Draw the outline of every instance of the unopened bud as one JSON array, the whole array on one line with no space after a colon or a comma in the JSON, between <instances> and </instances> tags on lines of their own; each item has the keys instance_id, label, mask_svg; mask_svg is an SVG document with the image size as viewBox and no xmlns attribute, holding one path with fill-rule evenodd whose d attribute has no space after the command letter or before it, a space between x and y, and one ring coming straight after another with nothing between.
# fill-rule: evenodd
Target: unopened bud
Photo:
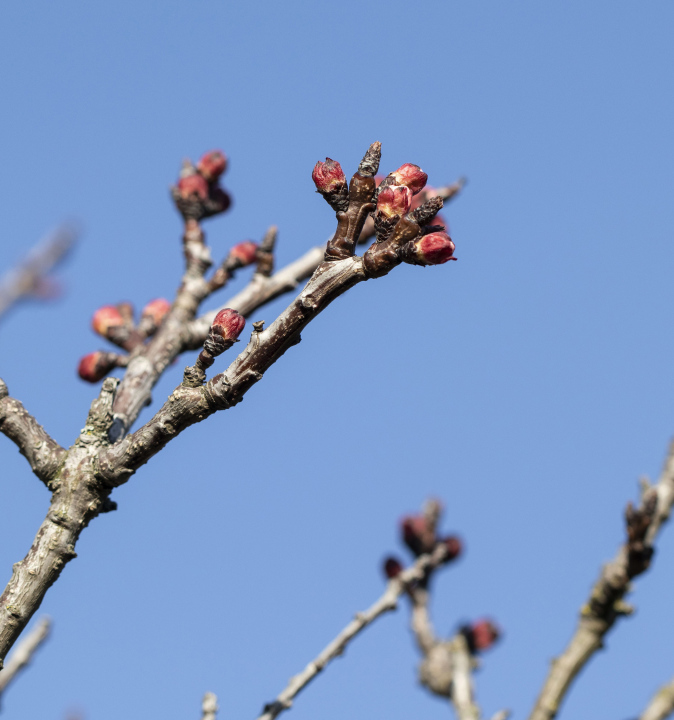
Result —
<instances>
[{"instance_id":1,"label":"unopened bud","mask_svg":"<svg viewBox=\"0 0 674 720\"><path fill-rule=\"evenodd\" d=\"M412 264L425 266L432 265L443 264L451 260L456 260L453 256L455 245L447 233L440 231L421 236L416 240L407 244L403 250L403 258L405 262Z\"/></svg>"},{"instance_id":2,"label":"unopened bud","mask_svg":"<svg viewBox=\"0 0 674 720\"><path fill-rule=\"evenodd\" d=\"M402 540L412 552L416 556L433 551L435 544L435 537L424 516L405 516L401 522Z\"/></svg>"},{"instance_id":3,"label":"unopened bud","mask_svg":"<svg viewBox=\"0 0 674 720\"><path fill-rule=\"evenodd\" d=\"M488 649L499 639L501 632L498 626L488 619L483 619L473 623L470 627L470 632L472 636L472 642L469 643L473 652L481 652Z\"/></svg>"},{"instance_id":4,"label":"unopened bud","mask_svg":"<svg viewBox=\"0 0 674 720\"><path fill-rule=\"evenodd\" d=\"M147 318L151 320L154 325L158 327L171 309L171 303L167 300L163 298L158 298L148 303L142 310L142 318Z\"/></svg>"},{"instance_id":5,"label":"unopened bud","mask_svg":"<svg viewBox=\"0 0 674 720\"><path fill-rule=\"evenodd\" d=\"M211 326L211 331L225 340L235 341L242 331L245 325L245 318L236 311L230 308L226 308L218 312Z\"/></svg>"},{"instance_id":6,"label":"unopened bud","mask_svg":"<svg viewBox=\"0 0 674 720\"><path fill-rule=\"evenodd\" d=\"M456 536L449 536L440 540L445 545L447 556L445 562L450 562L458 557L462 552L463 548L461 540Z\"/></svg>"},{"instance_id":7,"label":"unopened bud","mask_svg":"<svg viewBox=\"0 0 674 720\"><path fill-rule=\"evenodd\" d=\"M207 216L211 216L226 211L231 205L231 197L226 191L219 187L214 187L211 191L207 211Z\"/></svg>"},{"instance_id":8,"label":"unopened bud","mask_svg":"<svg viewBox=\"0 0 674 720\"><path fill-rule=\"evenodd\" d=\"M390 175L395 181L396 184L408 187L414 196L418 193L425 187L428 177L426 173L422 171L420 167L414 164L406 163Z\"/></svg>"},{"instance_id":9,"label":"unopened bud","mask_svg":"<svg viewBox=\"0 0 674 720\"><path fill-rule=\"evenodd\" d=\"M93 383L97 382L104 378L116 365L114 361L114 356L110 353L96 351L82 357L78 366L78 374L81 379Z\"/></svg>"},{"instance_id":10,"label":"unopened bud","mask_svg":"<svg viewBox=\"0 0 674 720\"><path fill-rule=\"evenodd\" d=\"M92 327L95 332L106 338L111 328L118 327L125 325L125 320L116 306L103 306L96 311L92 318Z\"/></svg>"},{"instance_id":11,"label":"unopened bud","mask_svg":"<svg viewBox=\"0 0 674 720\"><path fill-rule=\"evenodd\" d=\"M317 189L321 193L338 193L342 188L346 189L346 177L339 163L327 157L325 162L317 162L312 173L312 177Z\"/></svg>"},{"instance_id":12,"label":"unopened bud","mask_svg":"<svg viewBox=\"0 0 674 720\"><path fill-rule=\"evenodd\" d=\"M187 200L195 196L201 200L207 200L209 193L208 184L206 180L202 175L195 173L180 178L177 184L178 192L181 198Z\"/></svg>"},{"instance_id":13,"label":"unopened bud","mask_svg":"<svg viewBox=\"0 0 674 720\"><path fill-rule=\"evenodd\" d=\"M213 182L223 174L227 166L227 158L219 149L205 153L197 164L197 171L209 182Z\"/></svg>"},{"instance_id":14,"label":"unopened bud","mask_svg":"<svg viewBox=\"0 0 674 720\"><path fill-rule=\"evenodd\" d=\"M381 213L388 218L405 215L409 210L411 206L412 193L410 189L404 186L389 185L383 188L379 193L377 201L377 212Z\"/></svg>"},{"instance_id":15,"label":"unopened bud","mask_svg":"<svg viewBox=\"0 0 674 720\"><path fill-rule=\"evenodd\" d=\"M256 261L258 247L257 243L250 240L246 240L237 244L231 249L229 254L230 258L236 259L242 266L248 266Z\"/></svg>"},{"instance_id":16,"label":"unopened bud","mask_svg":"<svg viewBox=\"0 0 674 720\"><path fill-rule=\"evenodd\" d=\"M392 579L398 576L403 570L403 565L397 558L393 557L388 557L385 561L383 567L384 573L388 579Z\"/></svg>"}]
</instances>

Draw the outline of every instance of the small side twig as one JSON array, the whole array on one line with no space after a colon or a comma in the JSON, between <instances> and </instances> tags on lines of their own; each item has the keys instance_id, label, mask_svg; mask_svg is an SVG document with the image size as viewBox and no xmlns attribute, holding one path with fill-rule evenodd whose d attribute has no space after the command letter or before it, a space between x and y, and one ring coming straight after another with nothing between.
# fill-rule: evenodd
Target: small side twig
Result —
<instances>
[{"instance_id":1,"label":"small side twig","mask_svg":"<svg viewBox=\"0 0 674 720\"><path fill-rule=\"evenodd\" d=\"M51 629L51 622L50 618L45 616L41 618L31 632L26 635L17 646L5 664L4 668L0 672L0 699L8 686L15 678L19 672L31 662L35 653L48 637Z\"/></svg>"},{"instance_id":2,"label":"small side twig","mask_svg":"<svg viewBox=\"0 0 674 720\"><path fill-rule=\"evenodd\" d=\"M201 720L216 720L217 712L219 708L217 704L217 697L214 693L208 692L203 696L202 707L202 715Z\"/></svg>"},{"instance_id":3,"label":"small side twig","mask_svg":"<svg viewBox=\"0 0 674 720\"><path fill-rule=\"evenodd\" d=\"M647 706L639 717L639 720L664 720L674 713L674 677L667 684L660 688L652 698Z\"/></svg>"}]
</instances>

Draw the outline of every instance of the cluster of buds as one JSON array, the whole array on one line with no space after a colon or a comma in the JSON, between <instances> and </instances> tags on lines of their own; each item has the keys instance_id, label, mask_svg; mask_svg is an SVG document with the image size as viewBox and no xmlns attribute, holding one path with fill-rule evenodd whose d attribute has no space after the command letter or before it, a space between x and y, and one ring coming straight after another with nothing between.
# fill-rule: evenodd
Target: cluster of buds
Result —
<instances>
[{"instance_id":1,"label":"cluster of buds","mask_svg":"<svg viewBox=\"0 0 674 720\"><path fill-rule=\"evenodd\" d=\"M133 308L131 304L126 302L103 306L94 313L91 324L93 331L128 352L132 351L158 330L171 307L167 300L160 298L152 301L143 308L138 326L134 324ZM95 351L81 358L78 365L78 374L82 380L94 383L99 381L116 367L125 367L128 363L128 356L104 351Z\"/></svg>"},{"instance_id":2,"label":"cluster of buds","mask_svg":"<svg viewBox=\"0 0 674 720\"><path fill-rule=\"evenodd\" d=\"M219 180L227 168L227 158L220 150L214 150L204 154L195 167L190 161L185 161L177 184L171 188L171 193L176 206L185 220L200 220L225 211L231 206L231 199L227 192L219 186Z\"/></svg>"},{"instance_id":3,"label":"cluster of buds","mask_svg":"<svg viewBox=\"0 0 674 720\"><path fill-rule=\"evenodd\" d=\"M487 650L492 647L502 634L500 628L492 621L488 619L481 619L470 624L466 624L460 628L460 633L465 637L470 653L474 655Z\"/></svg>"},{"instance_id":4,"label":"cluster of buds","mask_svg":"<svg viewBox=\"0 0 674 720\"><path fill-rule=\"evenodd\" d=\"M412 208L413 197L422 191L427 181L427 174L423 172L419 166L410 163L406 163L386 177L379 186L376 197L376 210L374 214L375 231L378 242L384 242L389 236L400 219L408 214Z\"/></svg>"},{"instance_id":5,"label":"cluster of buds","mask_svg":"<svg viewBox=\"0 0 674 720\"><path fill-rule=\"evenodd\" d=\"M206 375L205 371L213 364L215 358L231 347L238 339L245 326L245 318L234 309L226 308L217 313L210 327L209 334L204 343L203 349L197 358L194 366L185 368L182 386L189 387L200 387L205 380Z\"/></svg>"}]
</instances>

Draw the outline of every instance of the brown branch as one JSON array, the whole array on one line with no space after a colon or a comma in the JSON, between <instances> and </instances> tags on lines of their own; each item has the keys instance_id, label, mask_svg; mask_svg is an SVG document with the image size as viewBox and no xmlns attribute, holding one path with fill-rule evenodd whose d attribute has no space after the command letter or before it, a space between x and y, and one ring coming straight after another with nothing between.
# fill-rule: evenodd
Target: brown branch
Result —
<instances>
[{"instance_id":1,"label":"brown branch","mask_svg":"<svg viewBox=\"0 0 674 720\"><path fill-rule=\"evenodd\" d=\"M279 694L275 700L264 707L263 713L257 720L273 720L281 713L291 707L294 699L332 660L343 654L348 644L369 625L385 613L396 609L398 599L411 584L422 579L429 571L447 560L447 547L440 543L432 553L420 556L412 566L390 580L383 595L365 611L356 614L354 618L323 650L302 672L292 678L286 688Z\"/></svg>"},{"instance_id":2,"label":"brown branch","mask_svg":"<svg viewBox=\"0 0 674 720\"><path fill-rule=\"evenodd\" d=\"M72 228L65 226L59 228L46 239L36 246L19 266L0 278L0 318L10 310L15 304L24 299L39 296L41 287L50 271L65 257L75 242L76 234Z\"/></svg>"},{"instance_id":3,"label":"brown branch","mask_svg":"<svg viewBox=\"0 0 674 720\"><path fill-rule=\"evenodd\" d=\"M632 612L632 608L624 602L624 597L630 589L630 580L647 570L654 550L653 544L661 526L668 519L674 499L674 441L670 446L667 458L658 483L654 486L643 489L640 507L635 510L630 504L626 512L627 542L622 546L613 560L603 567L586 603L582 608L576 630L566 649L553 663L529 720L551 720L556 716L561 703L575 678L596 651L603 647L603 639L618 619Z\"/></svg>"},{"instance_id":4,"label":"brown branch","mask_svg":"<svg viewBox=\"0 0 674 720\"><path fill-rule=\"evenodd\" d=\"M30 663L35 653L48 637L51 627L51 620L47 617L43 617L38 622L30 633L25 636L13 652L2 670L0 670L0 698L10 683L14 680L18 673Z\"/></svg>"},{"instance_id":5,"label":"brown branch","mask_svg":"<svg viewBox=\"0 0 674 720\"><path fill-rule=\"evenodd\" d=\"M38 423L33 416L27 412L21 402L9 396L6 384L0 378L0 431L17 445L21 453L28 461L34 473L48 486L54 477L67 454L66 450L53 440Z\"/></svg>"},{"instance_id":6,"label":"brown branch","mask_svg":"<svg viewBox=\"0 0 674 720\"><path fill-rule=\"evenodd\" d=\"M201 720L216 720L218 708L216 695L210 692L206 692L203 698L202 705L202 715Z\"/></svg>"}]
</instances>

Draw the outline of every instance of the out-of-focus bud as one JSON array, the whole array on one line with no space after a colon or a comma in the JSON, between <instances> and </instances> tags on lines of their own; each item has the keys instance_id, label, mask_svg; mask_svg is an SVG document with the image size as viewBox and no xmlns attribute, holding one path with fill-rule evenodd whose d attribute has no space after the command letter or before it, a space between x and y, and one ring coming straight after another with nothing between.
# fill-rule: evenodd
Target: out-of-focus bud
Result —
<instances>
[{"instance_id":1,"label":"out-of-focus bud","mask_svg":"<svg viewBox=\"0 0 674 720\"><path fill-rule=\"evenodd\" d=\"M245 325L245 318L236 311L230 308L226 308L218 312L211 326L211 331L225 340L235 341L242 331Z\"/></svg>"},{"instance_id":2,"label":"out-of-focus bud","mask_svg":"<svg viewBox=\"0 0 674 720\"><path fill-rule=\"evenodd\" d=\"M473 623L470 627L470 631L472 636L472 642L469 641L469 645L472 645L471 650L474 652L481 652L488 649L499 639L501 632L498 626L489 619L483 619Z\"/></svg>"},{"instance_id":3,"label":"out-of-focus bud","mask_svg":"<svg viewBox=\"0 0 674 720\"><path fill-rule=\"evenodd\" d=\"M393 557L388 557L384 562L383 567L384 573L388 579L392 579L398 576L403 570L403 565L397 558Z\"/></svg>"},{"instance_id":4,"label":"out-of-focus bud","mask_svg":"<svg viewBox=\"0 0 674 720\"><path fill-rule=\"evenodd\" d=\"M180 197L186 200L195 196L202 200L207 200L209 195L208 183L204 177L198 173L194 173L182 177L178 180L177 187Z\"/></svg>"},{"instance_id":5,"label":"out-of-focus bud","mask_svg":"<svg viewBox=\"0 0 674 720\"><path fill-rule=\"evenodd\" d=\"M116 365L113 354L99 351L96 351L82 357L78 366L78 374L81 379L93 383L97 382L104 378Z\"/></svg>"},{"instance_id":6,"label":"out-of-focus bud","mask_svg":"<svg viewBox=\"0 0 674 720\"><path fill-rule=\"evenodd\" d=\"M95 332L106 338L111 328L118 327L125 325L125 320L116 306L103 306L96 311L92 318L92 327Z\"/></svg>"},{"instance_id":7,"label":"out-of-focus bud","mask_svg":"<svg viewBox=\"0 0 674 720\"><path fill-rule=\"evenodd\" d=\"M435 544L435 539L433 531L429 528L425 516L407 516L402 519L401 524L402 537L403 541L412 552L416 556L433 551Z\"/></svg>"},{"instance_id":8,"label":"out-of-focus bud","mask_svg":"<svg viewBox=\"0 0 674 720\"><path fill-rule=\"evenodd\" d=\"M423 172L419 166L407 162L391 174L397 185L405 186L410 189L413 195L419 193L425 186L428 178L427 174Z\"/></svg>"},{"instance_id":9,"label":"out-of-focus bud","mask_svg":"<svg viewBox=\"0 0 674 720\"><path fill-rule=\"evenodd\" d=\"M197 164L197 171L209 182L213 182L225 172L227 165L227 157L219 150L214 150L204 154Z\"/></svg>"},{"instance_id":10,"label":"out-of-focus bud","mask_svg":"<svg viewBox=\"0 0 674 720\"><path fill-rule=\"evenodd\" d=\"M256 261L258 247L257 243L250 240L246 240L237 244L231 249L229 254L230 258L236 259L242 266L248 266Z\"/></svg>"},{"instance_id":11,"label":"out-of-focus bud","mask_svg":"<svg viewBox=\"0 0 674 720\"><path fill-rule=\"evenodd\" d=\"M447 556L446 562L450 562L460 556L463 550L462 540L456 536L449 536L440 540L446 546Z\"/></svg>"},{"instance_id":12,"label":"out-of-focus bud","mask_svg":"<svg viewBox=\"0 0 674 720\"><path fill-rule=\"evenodd\" d=\"M447 233L441 231L437 231L422 236L416 240L409 243L403 248L403 260L407 263L424 266L442 264L452 260L457 260L453 256L455 245Z\"/></svg>"},{"instance_id":13,"label":"out-of-focus bud","mask_svg":"<svg viewBox=\"0 0 674 720\"><path fill-rule=\"evenodd\" d=\"M317 162L312 173L312 178L318 191L323 194L330 193L338 193L342 188L346 190L346 177L339 163L338 162L326 157L325 162Z\"/></svg>"},{"instance_id":14,"label":"out-of-focus bud","mask_svg":"<svg viewBox=\"0 0 674 720\"><path fill-rule=\"evenodd\" d=\"M171 307L171 303L167 300L163 298L158 298L151 301L143 308L141 318L147 318L151 320L154 325L158 327L168 313Z\"/></svg>"},{"instance_id":15,"label":"out-of-focus bud","mask_svg":"<svg viewBox=\"0 0 674 720\"><path fill-rule=\"evenodd\" d=\"M226 211L231 205L231 197L226 191L219 187L213 187L211 191L207 208L206 209L206 216L211 216Z\"/></svg>"},{"instance_id":16,"label":"out-of-focus bud","mask_svg":"<svg viewBox=\"0 0 674 720\"><path fill-rule=\"evenodd\" d=\"M398 186L390 185L383 188L379 193L377 201L377 212L382 214L388 218L405 215L410 209L411 205L412 193L410 189L404 186Z\"/></svg>"}]
</instances>

